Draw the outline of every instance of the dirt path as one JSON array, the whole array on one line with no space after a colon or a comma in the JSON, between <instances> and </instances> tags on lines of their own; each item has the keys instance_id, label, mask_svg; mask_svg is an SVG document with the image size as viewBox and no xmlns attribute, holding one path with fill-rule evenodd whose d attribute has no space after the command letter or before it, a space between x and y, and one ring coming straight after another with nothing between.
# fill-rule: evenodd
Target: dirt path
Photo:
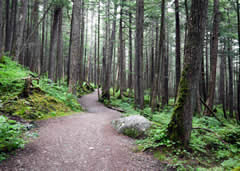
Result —
<instances>
[{"instance_id":1,"label":"dirt path","mask_svg":"<svg viewBox=\"0 0 240 171\"><path fill-rule=\"evenodd\" d=\"M97 102L97 94L95 91L94 93L87 95L80 99L80 103L88 112L76 114L69 116L39 122L39 138L28 144L26 146L23 150L19 150L15 156L0 164L0 170L6 171L10 170L45 171L104 171L120 171L134 170L138 171L143 170L165 170L161 164L150 156L142 153L133 153L134 140L118 134L111 126L110 122L114 119L119 118L121 114L105 107L101 104Z\"/></svg>"}]
</instances>

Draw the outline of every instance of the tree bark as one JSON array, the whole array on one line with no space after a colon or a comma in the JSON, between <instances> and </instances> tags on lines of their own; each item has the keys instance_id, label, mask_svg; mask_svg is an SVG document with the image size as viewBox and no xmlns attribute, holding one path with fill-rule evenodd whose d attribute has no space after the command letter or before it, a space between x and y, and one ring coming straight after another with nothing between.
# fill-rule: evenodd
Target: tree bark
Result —
<instances>
[{"instance_id":1,"label":"tree bark","mask_svg":"<svg viewBox=\"0 0 240 171\"><path fill-rule=\"evenodd\" d=\"M109 50L107 54L105 55L107 56L106 63L106 68L105 72L106 70L105 77L105 83L106 87L103 88L103 94L104 98L110 99L110 95L111 81L112 66L112 62L113 52L115 41L116 25L117 8L117 6L114 2L114 17L112 26L112 30L111 37L109 39L109 47L108 51Z\"/></svg>"},{"instance_id":2,"label":"tree bark","mask_svg":"<svg viewBox=\"0 0 240 171\"><path fill-rule=\"evenodd\" d=\"M144 26L143 28L144 22L144 0L137 0L136 3L136 8L137 6L136 13L136 50L135 55L136 53L135 62L135 70L136 68L135 75L135 91L136 97L135 102L136 106L143 110L144 106L144 98L143 79L143 40L143 36Z\"/></svg>"},{"instance_id":3,"label":"tree bark","mask_svg":"<svg viewBox=\"0 0 240 171\"><path fill-rule=\"evenodd\" d=\"M213 30L211 39L211 43L210 56L211 56L210 61L211 64L210 69L211 72L209 86L207 102L206 102L210 109L212 110L213 108L215 92L216 82L216 69L217 65L218 47L218 42L219 24L220 20L219 9L219 0L214 0L214 9L213 26ZM204 114L209 116L212 114L208 111L210 110L205 109Z\"/></svg>"},{"instance_id":4,"label":"tree bark","mask_svg":"<svg viewBox=\"0 0 240 171\"><path fill-rule=\"evenodd\" d=\"M240 17L239 6L239 2L240 1L236 0L237 10L237 16L238 32L238 42L239 46L238 51L239 49L238 53L239 57L239 63L240 61ZM238 121L240 121L240 66L239 64L239 68L238 81L238 94L237 99L238 97L237 103L238 117Z\"/></svg>"},{"instance_id":5,"label":"tree bark","mask_svg":"<svg viewBox=\"0 0 240 171\"><path fill-rule=\"evenodd\" d=\"M175 107L173 113L172 118L168 126L168 134L169 138L175 141L179 141L183 145L187 146L189 142L192 128L192 119L196 103L195 99L197 94L199 81L200 69L202 59L201 50L202 45L204 40L204 36L206 16L206 12L208 5L208 0L192 0L191 12L191 16L189 19L188 29L188 33L185 50L184 66L182 72L178 90L178 94Z\"/></svg>"},{"instance_id":6,"label":"tree bark","mask_svg":"<svg viewBox=\"0 0 240 171\"><path fill-rule=\"evenodd\" d=\"M133 86L132 83L133 85L133 62L132 64L133 60L132 47L132 16L131 9L129 6L129 69L128 82L128 86L130 90L130 94L131 94Z\"/></svg>"},{"instance_id":7,"label":"tree bark","mask_svg":"<svg viewBox=\"0 0 240 171\"><path fill-rule=\"evenodd\" d=\"M48 78L52 80L53 82L55 79L54 75L55 77L56 65L56 58L57 42L58 30L59 16L61 9L57 5L54 10L53 19L53 21L51 29L51 38L50 42L49 57L48 74Z\"/></svg>"},{"instance_id":8,"label":"tree bark","mask_svg":"<svg viewBox=\"0 0 240 171\"><path fill-rule=\"evenodd\" d=\"M46 65L44 62L44 58L46 58L45 53L44 53L46 49L44 49L45 47L45 33L46 35L45 30L46 20L44 17L42 25L42 41L41 45L40 58L40 73L43 74L44 72L44 65ZM43 5L44 9L48 8L47 7L47 0L44 0Z\"/></svg>"},{"instance_id":9,"label":"tree bark","mask_svg":"<svg viewBox=\"0 0 240 171\"><path fill-rule=\"evenodd\" d=\"M224 42L224 46L222 52L221 58L220 69L220 83L219 81L220 87L219 85L220 89L219 87L220 102L222 105L223 110L224 114L224 116L227 120L226 110L225 95L225 69L226 65L225 56L225 39Z\"/></svg>"},{"instance_id":10,"label":"tree bark","mask_svg":"<svg viewBox=\"0 0 240 171\"><path fill-rule=\"evenodd\" d=\"M98 41L97 39L98 43L97 55L98 57L97 56L98 60L98 70L97 68L98 72L97 77L98 93L98 101L100 97L99 86L100 88L100 0L98 2L98 39L97 37Z\"/></svg>"},{"instance_id":11,"label":"tree bark","mask_svg":"<svg viewBox=\"0 0 240 171\"><path fill-rule=\"evenodd\" d=\"M156 40L156 50L155 65L154 78L153 82L152 95L151 103L152 111L155 111L157 106L157 96L159 93L160 88L159 88L161 69L160 70L161 62L162 51L164 44L164 36L165 18L165 0L162 0L161 13L161 25L160 36L159 45Z\"/></svg>"},{"instance_id":12,"label":"tree bark","mask_svg":"<svg viewBox=\"0 0 240 171\"><path fill-rule=\"evenodd\" d=\"M228 67L229 83L228 81L229 85L228 87L229 89L229 117L232 118L233 118L233 79L232 64L231 48L232 44L231 46L231 40L232 39L228 38L228 56L227 54L228 62Z\"/></svg>"},{"instance_id":13,"label":"tree bark","mask_svg":"<svg viewBox=\"0 0 240 171\"><path fill-rule=\"evenodd\" d=\"M27 13L28 1L26 0L21 0L21 5L23 6L21 6L19 15L17 20L18 20L19 31L18 31L16 35L17 39L16 44L16 54L14 59L17 61L19 61L19 58L21 54L21 49L23 42L24 28L26 21Z\"/></svg>"},{"instance_id":14,"label":"tree bark","mask_svg":"<svg viewBox=\"0 0 240 171\"><path fill-rule=\"evenodd\" d=\"M10 4L10 0L6 0L5 3L5 7L6 5L5 10L5 52L8 52L9 51L10 41L10 21L9 14Z\"/></svg>"},{"instance_id":15,"label":"tree bark","mask_svg":"<svg viewBox=\"0 0 240 171\"><path fill-rule=\"evenodd\" d=\"M121 0L121 6L120 15L119 32L119 56L120 62L119 60L120 64L119 62L120 70L120 97L124 96L123 95L124 90L125 92L125 61L124 57L125 59L124 43L125 40L124 39L123 31L124 27L123 20L123 12L124 4L125 0Z\"/></svg>"},{"instance_id":16,"label":"tree bark","mask_svg":"<svg viewBox=\"0 0 240 171\"><path fill-rule=\"evenodd\" d=\"M2 12L4 8L3 7L3 3L4 2L0 1L0 60L1 62L2 54L3 40L3 33L2 35L3 29L3 13Z\"/></svg>"},{"instance_id":17,"label":"tree bark","mask_svg":"<svg viewBox=\"0 0 240 171\"><path fill-rule=\"evenodd\" d=\"M39 57L39 41L38 37L39 32L38 30L39 26L38 22L39 16L39 0L35 0L32 12L32 17L31 15L32 21L32 29L33 35L32 33L30 40L31 38L31 47L30 66L30 70L38 73L39 69L40 58Z\"/></svg>"},{"instance_id":18,"label":"tree bark","mask_svg":"<svg viewBox=\"0 0 240 171\"><path fill-rule=\"evenodd\" d=\"M71 34L72 40L71 38L70 56L70 61L69 76L68 74L69 80L69 90L70 92L75 94L76 92L76 86L75 88L78 78L78 70L77 61L79 58L79 53L80 35L80 16L81 4L80 0L75 0L73 3L73 9L72 14L73 12L72 21L72 30Z\"/></svg>"},{"instance_id":19,"label":"tree bark","mask_svg":"<svg viewBox=\"0 0 240 171\"><path fill-rule=\"evenodd\" d=\"M81 33L80 47L80 51L79 66L80 64L79 69L79 84L81 85L84 80L83 68L84 68L83 64L84 54L84 39L85 35L84 37L85 31L84 33L85 29L85 7L84 0L82 0L82 5L81 10L82 8L81 27L81 31L80 35Z\"/></svg>"},{"instance_id":20,"label":"tree bark","mask_svg":"<svg viewBox=\"0 0 240 171\"><path fill-rule=\"evenodd\" d=\"M12 1L13 8L12 15L12 20L11 25L12 29L11 38L11 47L10 45L11 49L10 47L11 52L11 54L10 52L11 56L14 56L15 55L16 45L16 40L17 24L17 11L18 1Z\"/></svg>"},{"instance_id":21,"label":"tree bark","mask_svg":"<svg viewBox=\"0 0 240 171\"><path fill-rule=\"evenodd\" d=\"M205 44L206 42L205 47L206 45L205 50L206 62L205 66L206 64L206 87L205 85L206 89L206 94L208 94L209 80L209 65L208 60L209 62L208 53L208 42L209 44L208 37L208 33L206 33L206 39ZM205 100L206 102L207 99L206 98L208 97L205 97L204 101Z\"/></svg>"},{"instance_id":22,"label":"tree bark","mask_svg":"<svg viewBox=\"0 0 240 171\"><path fill-rule=\"evenodd\" d=\"M57 82L57 80L61 80L63 77L63 72L64 68L63 70L64 65L63 56L63 39L62 26L63 10L61 7L59 12L58 19L58 26L56 27L58 27L57 31L58 29L57 37L58 35L57 40L57 53L56 51L57 55L55 56L57 56L56 61L57 59L56 72L55 82Z\"/></svg>"},{"instance_id":23,"label":"tree bark","mask_svg":"<svg viewBox=\"0 0 240 171\"><path fill-rule=\"evenodd\" d=\"M180 79L181 73L181 49L180 45L181 47L180 31L180 26L179 9L179 1L177 0L175 0L175 13L176 29L176 65L175 63L176 67L176 87L175 98L177 95L177 91Z\"/></svg>"},{"instance_id":24,"label":"tree bark","mask_svg":"<svg viewBox=\"0 0 240 171\"><path fill-rule=\"evenodd\" d=\"M166 104L167 106L168 104L168 99L169 101L168 92L168 36L166 36L165 41L166 39L166 43L164 43L162 52L163 66L164 67L163 70L163 87L162 91L163 89L162 96L162 106L160 107L164 108ZM165 35L168 35L168 33L169 32L165 31Z\"/></svg>"}]
</instances>

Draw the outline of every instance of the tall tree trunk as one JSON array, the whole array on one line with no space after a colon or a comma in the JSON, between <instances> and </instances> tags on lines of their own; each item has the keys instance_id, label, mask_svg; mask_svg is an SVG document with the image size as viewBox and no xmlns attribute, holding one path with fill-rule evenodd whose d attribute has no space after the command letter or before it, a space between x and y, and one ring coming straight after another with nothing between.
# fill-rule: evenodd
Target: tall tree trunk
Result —
<instances>
[{"instance_id":1,"label":"tall tree trunk","mask_svg":"<svg viewBox=\"0 0 240 171\"><path fill-rule=\"evenodd\" d=\"M10 29L10 20L9 15L10 11L9 13L10 5L10 0L6 0L5 3L5 7L6 5L5 10L5 22L6 20L5 25L5 52L8 52L9 51L10 41L10 32L11 34Z\"/></svg>"},{"instance_id":2,"label":"tall tree trunk","mask_svg":"<svg viewBox=\"0 0 240 171\"><path fill-rule=\"evenodd\" d=\"M43 74L44 72L44 65L46 65L44 62L44 58L46 57L44 53L45 51L44 52L45 42L45 31L46 19L43 19L42 28L42 41L41 45L40 58L40 73ZM47 7L47 0L44 0L43 5L44 9L48 8Z\"/></svg>"},{"instance_id":3,"label":"tall tree trunk","mask_svg":"<svg viewBox=\"0 0 240 171\"><path fill-rule=\"evenodd\" d=\"M225 69L226 65L225 56L225 39L224 42L224 46L222 52L221 58L220 69L220 82L219 80L220 87L219 85L220 89L219 87L220 102L222 105L223 110L224 114L224 117L227 118L226 111L225 96Z\"/></svg>"},{"instance_id":4,"label":"tall tree trunk","mask_svg":"<svg viewBox=\"0 0 240 171\"><path fill-rule=\"evenodd\" d=\"M194 111L196 103L196 97L198 89L200 69L202 59L201 50L202 45L204 40L204 35L206 16L206 12L208 5L208 0L192 0L191 12L191 16L189 19L188 29L188 33L185 50L184 66L182 72L178 90L178 94L175 107L173 113L172 118L168 126L168 134L169 138L175 141L178 141L186 146L188 145L190 138L192 127L192 118Z\"/></svg>"},{"instance_id":5,"label":"tall tree trunk","mask_svg":"<svg viewBox=\"0 0 240 171\"><path fill-rule=\"evenodd\" d=\"M11 49L10 47L11 53L10 52L11 56L14 56L15 55L16 45L16 40L17 24L17 11L18 1L12 1L13 9L12 14L12 18L13 18L11 23L12 27L11 25L12 29L11 38L11 47L10 45Z\"/></svg>"},{"instance_id":6,"label":"tall tree trunk","mask_svg":"<svg viewBox=\"0 0 240 171\"><path fill-rule=\"evenodd\" d=\"M239 6L239 2L240 1L236 0L237 10L237 16L238 32L238 42L239 46L238 49L239 51L238 50L239 59L238 59L240 63L240 17ZM238 121L240 121L240 65L239 65L238 84L238 94L237 98L238 98L237 102L238 114Z\"/></svg>"},{"instance_id":7,"label":"tall tree trunk","mask_svg":"<svg viewBox=\"0 0 240 171\"><path fill-rule=\"evenodd\" d=\"M136 97L135 102L136 106L143 110L144 106L144 98L143 79L143 38L144 26L143 28L144 22L144 0L137 0L136 3L136 8L137 6L136 13L136 50L135 55L136 53L135 62L135 85L135 89Z\"/></svg>"},{"instance_id":8,"label":"tall tree trunk","mask_svg":"<svg viewBox=\"0 0 240 171\"><path fill-rule=\"evenodd\" d=\"M205 66L206 64L206 94L208 94L209 80L209 69L208 60L209 62L208 53L208 45L209 41L208 38L208 34L206 31L206 39L205 43L206 41L205 47L206 45L205 50L206 62ZM206 102L207 99L206 98L208 97L205 97L204 101L205 100Z\"/></svg>"},{"instance_id":9,"label":"tall tree trunk","mask_svg":"<svg viewBox=\"0 0 240 171\"><path fill-rule=\"evenodd\" d=\"M214 0L214 5L213 30L211 39L211 43L210 56L211 56L210 61L211 65L210 72L211 72L209 86L207 102L206 102L208 106L212 111L213 107L214 101L216 82L216 69L217 65L218 47L218 42L219 24L220 20L219 9L219 0ZM212 114L210 112L206 107L204 113L209 116Z\"/></svg>"},{"instance_id":10,"label":"tall tree trunk","mask_svg":"<svg viewBox=\"0 0 240 171\"><path fill-rule=\"evenodd\" d=\"M94 84L97 85L97 32L95 28L94 31Z\"/></svg>"},{"instance_id":11,"label":"tall tree trunk","mask_svg":"<svg viewBox=\"0 0 240 171\"><path fill-rule=\"evenodd\" d=\"M119 56L120 62L119 60L120 64L119 62L120 70L120 97L124 96L123 95L124 90L125 92L125 61L124 57L125 59L124 45L124 41L125 41L123 37L124 37L123 32L124 27L123 20L123 11L125 0L121 0L121 6L120 15L119 32Z\"/></svg>"},{"instance_id":12,"label":"tall tree trunk","mask_svg":"<svg viewBox=\"0 0 240 171\"><path fill-rule=\"evenodd\" d=\"M69 76L68 74L69 80L69 91L75 94L76 92L76 86L75 88L78 78L78 70L77 61L79 58L79 53L80 35L80 16L81 4L80 0L76 0L73 2L72 21L72 30L71 34L72 40L71 38L70 57L70 61Z\"/></svg>"},{"instance_id":13,"label":"tall tree trunk","mask_svg":"<svg viewBox=\"0 0 240 171\"><path fill-rule=\"evenodd\" d=\"M32 54L31 56L30 67L31 71L38 72L40 59L39 56L39 38L38 40L39 33L38 29L39 25L38 21L39 17L39 0L35 0L32 12L32 32L30 36L32 41L31 44L32 44L31 53Z\"/></svg>"},{"instance_id":14,"label":"tall tree trunk","mask_svg":"<svg viewBox=\"0 0 240 171\"><path fill-rule=\"evenodd\" d=\"M101 97L104 99L110 99L110 95L108 90L107 92L107 79L108 75L107 70L108 66L108 62L109 44L110 42L108 41L109 37L110 29L110 0L108 0L107 3L106 12L105 10L106 15L105 32L105 41L103 49L103 57L102 62L103 60L102 69L102 77L103 75L102 84L102 93Z\"/></svg>"},{"instance_id":15,"label":"tall tree trunk","mask_svg":"<svg viewBox=\"0 0 240 171\"><path fill-rule=\"evenodd\" d=\"M165 0L162 0L161 15L161 23L160 38L158 46L156 40L156 50L155 65L154 78L153 83L152 94L152 98L151 103L152 111L155 111L157 104L157 96L159 93L159 85L160 81L159 81L161 70L160 71L162 51L164 44L164 36L165 18Z\"/></svg>"},{"instance_id":16,"label":"tall tree trunk","mask_svg":"<svg viewBox=\"0 0 240 171\"><path fill-rule=\"evenodd\" d=\"M168 99L169 101L168 92L168 37L165 37L166 43L164 43L162 51L163 68L163 86L162 91L163 89L162 96L162 106L160 107L164 108L166 104L167 106L168 104ZM168 35L168 32L165 31L165 35Z\"/></svg>"},{"instance_id":17,"label":"tall tree trunk","mask_svg":"<svg viewBox=\"0 0 240 171\"><path fill-rule=\"evenodd\" d=\"M130 94L132 93L133 83L133 59L132 48L133 50L132 45L132 16L131 9L129 6L129 69L128 82L128 86L130 90ZM130 0L129 2L131 2Z\"/></svg>"},{"instance_id":18,"label":"tall tree trunk","mask_svg":"<svg viewBox=\"0 0 240 171\"><path fill-rule=\"evenodd\" d=\"M84 37L85 31L84 33L85 29L85 7L84 0L82 0L82 5L81 10L82 8L81 27L81 31L80 35L81 33L80 51L79 66L80 64L79 69L79 82L81 85L84 80L83 68L84 68L83 64L84 54L84 39L85 35Z\"/></svg>"},{"instance_id":19,"label":"tall tree trunk","mask_svg":"<svg viewBox=\"0 0 240 171\"><path fill-rule=\"evenodd\" d=\"M22 55L21 53L21 49L23 42L24 28L26 21L27 13L28 1L26 0L21 0L21 6L17 21L18 23L19 29L16 35L17 39L16 44L16 51L15 60L18 61L22 61L20 60L19 59L20 55ZM23 60L22 63L23 65Z\"/></svg>"},{"instance_id":20,"label":"tall tree trunk","mask_svg":"<svg viewBox=\"0 0 240 171\"><path fill-rule=\"evenodd\" d=\"M52 80L54 80L54 77L56 69L56 56L57 44L58 28L59 19L59 15L61 11L61 7L60 9L57 5L54 10L53 19L51 30L51 38L50 43L49 56L48 73L48 78Z\"/></svg>"},{"instance_id":21,"label":"tall tree trunk","mask_svg":"<svg viewBox=\"0 0 240 171\"><path fill-rule=\"evenodd\" d=\"M177 95L177 91L180 79L181 73L181 49L180 45L181 47L180 31L180 27L179 10L179 1L177 0L175 0L175 13L176 29L176 65L175 63L176 67L176 87L175 98Z\"/></svg>"},{"instance_id":22,"label":"tall tree trunk","mask_svg":"<svg viewBox=\"0 0 240 171\"><path fill-rule=\"evenodd\" d=\"M233 118L233 79L232 64L231 47L232 46L231 41L232 41L229 37L228 39L228 56L227 54L228 60L228 71L229 75L228 73L229 77L229 117L232 118Z\"/></svg>"},{"instance_id":23,"label":"tall tree trunk","mask_svg":"<svg viewBox=\"0 0 240 171\"><path fill-rule=\"evenodd\" d=\"M57 28L58 32L57 45L57 52L55 53L57 53L56 57L57 55L56 61L57 59L56 72L55 82L57 82L57 80L61 80L63 77L63 69L64 65L63 56L63 39L62 26L63 10L64 9L60 8L58 19L58 30Z\"/></svg>"},{"instance_id":24,"label":"tall tree trunk","mask_svg":"<svg viewBox=\"0 0 240 171\"><path fill-rule=\"evenodd\" d=\"M186 15L186 17L185 21L186 19L185 23L186 21L185 26L185 34L184 37L185 35L184 40L184 55L185 57L186 45L185 47L186 43L188 34L188 29L189 17L189 13L188 0L184 0L185 11Z\"/></svg>"},{"instance_id":25,"label":"tall tree trunk","mask_svg":"<svg viewBox=\"0 0 240 171\"><path fill-rule=\"evenodd\" d=\"M3 40L3 13L2 12L4 8L3 7L3 3L4 2L0 1L0 60L1 62L2 54Z\"/></svg>"},{"instance_id":26,"label":"tall tree trunk","mask_svg":"<svg viewBox=\"0 0 240 171\"><path fill-rule=\"evenodd\" d=\"M97 78L98 92L98 101L100 97L99 86L100 88L100 0L98 2L98 39L97 37L98 41L97 39L98 43L97 55L98 57L98 71Z\"/></svg>"},{"instance_id":27,"label":"tall tree trunk","mask_svg":"<svg viewBox=\"0 0 240 171\"><path fill-rule=\"evenodd\" d=\"M115 41L116 24L117 8L117 6L114 2L114 16L115 18L113 20L112 29L112 33L110 38L109 39L109 47L108 51L109 50L107 54L105 55L108 56L106 60L106 71L104 80L105 80L106 87L104 88L103 89L103 96L108 99L110 99L110 95L111 81L112 65L112 60L113 52Z\"/></svg>"},{"instance_id":28,"label":"tall tree trunk","mask_svg":"<svg viewBox=\"0 0 240 171\"><path fill-rule=\"evenodd\" d=\"M150 73L150 82L153 83L154 75L154 54L155 56L154 51L154 27L152 27L152 32L151 30L152 34L151 39L152 39L151 46L151 59L150 62L151 60L150 64L151 66Z\"/></svg>"},{"instance_id":29,"label":"tall tree trunk","mask_svg":"<svg viewBox=\"0 0 240 171\"><path fill-rule=\"evenodd\" d=\"M48 32L50 28L49 27L49 21L48 23L49 16L50 15L46 14L46 26L45 41L45 53L44 62L43 73L46 73L48 70L49 56L49 45ZM48 7L47 1L46 3L46 7Z\"/></svg>"}]
</instances>

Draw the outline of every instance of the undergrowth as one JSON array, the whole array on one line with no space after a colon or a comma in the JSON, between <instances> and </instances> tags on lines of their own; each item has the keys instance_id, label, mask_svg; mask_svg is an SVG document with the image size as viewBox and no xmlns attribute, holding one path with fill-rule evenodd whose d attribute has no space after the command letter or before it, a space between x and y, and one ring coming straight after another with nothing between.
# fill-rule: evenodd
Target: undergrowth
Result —
<instances>
[{"instance_id":1,"label":"undergrowth","mask_svg":"<svg viewBox=\"0 0 240 171\"><path fill-rule=\"evenodd\" d=\"M171 99L168 106L161 110L153 113L149 105L149 97L147 94L144 98L146 106L143 110L136 109L134 105L134 98L125 93L121 100L119 97L119 92L114 92L114 97L111 89L111 101L105 100L104 103L123 109L126 116L140 114L147 118L153 122L151 129L147 132L148 136L144 139L142 139L135 141L138 145L137 151L151 151L155 157L165 163L169 166L177 168L179 170L230 170L240 166L240 126L232 120L223 120L223 124L214 118L213 117L201 116L198 115L193 117L193 128L197 128L192 130L191 139L188 149L185 149L167 138L166 129L170 121L172 112L173 112L174 100ZM223 119L222 116L221 109L218 108L219 113L217 113L219 118Z\"/></svg>"},{"instance_id":2,"label":"undergrowth","mask_svg":"<svg viewBox=\"0 0 240 171\"><path fill-rule=\"evenodd\" d=\"M45 76L37 79L33 79L33 90L28 97L22 97L21 94L24 88L25 80L27 77L31 77L36 78L37 74L32 72L13 61L8 57L4 57L0 65L0 111L6 114L11 115L16 115L29 120L43 119L60 115L60 116L67 112L76 111L81 111L81 107L78 102L76 96L68 92L68 88L66 83L54 83Z\"/></svg>"},{"instance_id":3,"label":"undergrowth","mask_svg":"<svg viewBox=\"0 0 240 171\"><path fill-rule=\"evenodd\" d=\"M23 148L26 141L24 140L23 135L25 131L26 128L22 125L13 120L9 120L8 118L4 116L0 116L0 161L4 160L7 156L6 152L10 152L18 148Z\"/></svg>"}]
</instances>

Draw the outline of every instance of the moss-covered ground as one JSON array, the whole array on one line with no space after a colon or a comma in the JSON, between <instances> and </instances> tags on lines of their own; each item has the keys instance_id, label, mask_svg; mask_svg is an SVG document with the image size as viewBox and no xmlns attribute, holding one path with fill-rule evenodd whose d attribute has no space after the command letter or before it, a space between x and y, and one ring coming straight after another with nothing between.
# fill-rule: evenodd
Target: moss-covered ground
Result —
<instances>
[{"instance_id":1,"label":"moss-covered ground","mask_svg":"<svg viewBox=\"0 0 240 171\"><path fill-rule=\"evenodd\" d=\"M148 94L144 98L146 104L144 110L136 109L134 105L134 98L128 95L128 93L124 93L125 97L119 100L119 92L115 92L113 97L113 92L111 89L111 100L109 101L105 100L104 103L124 110L126 116L139 114L144 116L154 123L152 127L149 131L147 137L136 142L138 145L136 151L146 151L151 153L158 159L170 166L178 169L179 170L214 170L218 171L225 170L230 170L240 166L240 126L235 121L224 119L222 110L220 106L217 107L217 116L221 119L222 123L213 117L209 117L196 114L193 118L193 128L202 128L200 129L192 129L191 140L188 149L182 147L170 140L167 136L167 127L171 119L174 108L174 100L170 98L169 105L163 109L153 113L149 105L150 98Z\"/></svg>"}]
</instances>

